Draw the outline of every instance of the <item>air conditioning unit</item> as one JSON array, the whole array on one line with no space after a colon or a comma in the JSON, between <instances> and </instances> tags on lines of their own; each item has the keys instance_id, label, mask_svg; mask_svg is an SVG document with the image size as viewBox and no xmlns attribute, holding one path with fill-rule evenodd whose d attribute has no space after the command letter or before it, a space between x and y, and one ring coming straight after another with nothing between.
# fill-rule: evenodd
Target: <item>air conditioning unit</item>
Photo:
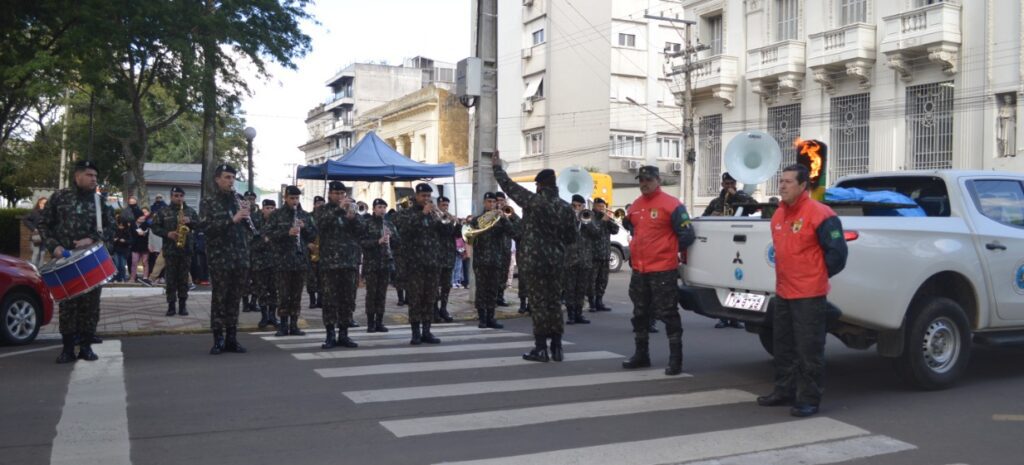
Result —
<instances>
[{"instance_id":1,"label":"air conditioning unit","mask_svg":"<svg viewBox=\"0 0 1024 465\"><path fill-rule=\"evenodd\" d=\"M526 100L522 102L522 111L526 113L528 113L532 112L534 107L534 103L533 100Z\"/></svg>"},{"instance_id":2,"label":"air conditioning unit","mask_svg":"<svg viewBox=\"0 0 1024 465\"><path fill-rule=\"evenodd\" d=\"M534 2L534 0L523 0L522 3L523 6L532 6Z\"/></svg>"},{"instance_id":3,"label":"air conditioning unit","mask_svg":"<svg viewBox=\"0 0 1024 465\"><path fill-rule=\"evenodd\" d=\"M522 57L523 59L527 59L532 57L532 52L533 48L532 47L528 47L523 49L522 50Z\"/></svg>"},{"instance_id":4,"label":"air conditioning unit","mask_svg":"<svg viewBox=\"0 0 1024 465\"><path fill-rule=\"evenodd\" d=\"M677 173L681 172L683 166L681 162L672 162L670 165L670 170Z\"/></svg>"},{"instance_id":5,"label":"air conditioning unit","mask_svg":"<svg viewBox=\"0 0 1024 465\"><path fill-rule=\"evenodd\" d=\"M623 169L632 170L630 171L637 170L643 165L642 161L638 160L622 160L621 165Z\"/></svg>"}]
</instances>

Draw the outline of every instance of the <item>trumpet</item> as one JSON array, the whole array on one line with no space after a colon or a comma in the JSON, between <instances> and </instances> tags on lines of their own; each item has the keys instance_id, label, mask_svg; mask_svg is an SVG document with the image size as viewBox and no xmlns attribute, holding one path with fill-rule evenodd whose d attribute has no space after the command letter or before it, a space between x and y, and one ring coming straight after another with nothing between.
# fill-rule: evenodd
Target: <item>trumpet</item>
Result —
<instances>
[{"instance_id":1,"label":"trumpet","mask_svg":"<svg viewBox=\"0 0 1024 465\"><path fill-rule=\"evenodd\" d=\"M582 224L589 224L593 220L594 214L593 210L585 209L577 213L578 218Z\"/></svg>"},{"instance_id":2,"label":"trumpet","mask_svg":"<svg viewBox=\"0 0 1024 465\"><path fill-rule=\"evenodd\" d=\"M179 210L178 221L176 245L177 249L184 249L187 242L187 237L191 229L185 224L185 205L183 201Z\"/></svg>"},{"instance_id":3,"label":"trumpet","mask_svg":"<svg viewBox=\"0 0 1024 465\"><path fill-rule=\"evenodd\" d=\"M506 206L502 208L502 211L506 217L510 217L514 215L515 213L514 209L510 206L506 205Z\"/></svg>"},{"instance_id":4,"label":"trumpet","mask_svg":"<svg viewBox=\"0 0 1024 465\"><path fill-rule=\"evenodd\" d=\"M368 211L368 205L362 202L358 202L357 205L356 213L359 215L365 215Z\"/></svg>"},{"instance_id":5,"label":"trumpet","mask_svg":"<svg viewBox=\"0 0 1024 465\"><path fill-rule=\"evenodd\" d=\"M613 214L613 218L617 221L621 222L623 220L627 217L627 213L625 209L620 208L620 209L615 210Z\"/></svg>"}]
</instances>

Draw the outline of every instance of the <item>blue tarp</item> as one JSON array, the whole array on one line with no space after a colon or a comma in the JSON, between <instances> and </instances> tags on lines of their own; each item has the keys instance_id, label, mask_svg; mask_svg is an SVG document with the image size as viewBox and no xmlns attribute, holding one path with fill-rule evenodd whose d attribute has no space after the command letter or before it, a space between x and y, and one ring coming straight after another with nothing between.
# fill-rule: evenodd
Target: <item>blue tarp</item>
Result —
<instances>
[{"instance_id":1,"label":"blue tarp","mask_svg":"<svg viewBox=\"0 0 1024 465\"><path fill-rule=\"evenodd\" d=\"M875 208L866 213L870 216L890 216L923 217L927 216L926 212L911 198L898 192L884 190L880 191L868 191L856 188L842 188L834 187L826 190L825 201L856 201L872 203L904 204L917 206L910 208Z\"/></svg>"},{"instance_id":2,"label":"blue tarp","mask_svg":"<svg viewBox=\"0 0 1024 465\"><path fill-rule=\"evenodd\" d=\"M444 177L454 177L456 167L451 163L433 165L414 161L397 152L380 139L374 132L370 132L339 160L332 160L316 165L300 166L296 176L301 179L311 179L347 181L406 181Z\"/></svg>"}]
</instances>

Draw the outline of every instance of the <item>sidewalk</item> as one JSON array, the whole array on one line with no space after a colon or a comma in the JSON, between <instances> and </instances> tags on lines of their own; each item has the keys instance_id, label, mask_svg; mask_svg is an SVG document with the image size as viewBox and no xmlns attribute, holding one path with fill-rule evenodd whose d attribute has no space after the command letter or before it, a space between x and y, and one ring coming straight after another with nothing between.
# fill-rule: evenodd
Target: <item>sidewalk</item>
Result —
<instances>
[{"instance_id":1,"label":"sidewalk","mask_svg":"<svg viewBox=\"0 0 1024 465\"><path fill-rule=\"evenodd\" d=\"M202 286L190 292L188 303L189 316L165 316L167 308L163 287L121 286L112 285L104 288L102 292L100 318L97 328L98 335L107 336L200 333L209 331L211 294L209 286ZM451 289L448 311L458 321L476 321L477 313L470 300L470 291L466 289ZM393 288L388 289L385 311L385 325L408 325L407 306L397 306L397 295ZM305 328L322 328L322 314L320 308L309 310L308 305L308 295L303 293L299 326ZM497 319L515 318L520 316L517 312L519 305L516 289L506 290L505 296L509 307L498 307ZM239 330L244 331L255 331L260 318L259 312L241 312L239 320ZM355 318L361 327L356 330L365 328L365 290L361 288L357 291ZM52 322L40 329L39 338L44 339L55 339L59 330L58 317L56 307Z\"/></svg>"}]
</instances>

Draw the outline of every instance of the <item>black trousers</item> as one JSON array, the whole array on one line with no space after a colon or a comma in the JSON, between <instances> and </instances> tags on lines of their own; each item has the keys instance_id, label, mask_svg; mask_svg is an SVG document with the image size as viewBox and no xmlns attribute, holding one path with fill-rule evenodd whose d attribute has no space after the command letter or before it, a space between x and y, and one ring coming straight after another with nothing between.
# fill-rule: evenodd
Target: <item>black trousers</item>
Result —
<instances>
[{"instance_id":1,"label":"black trousers","mask_svg":"<svg viewBox=\"0 0 1024 465\"><path fill-rule=\"evenodd\" d=\"M650 322L654 319L662 320L666 327L666 334L670 342L680 342L683 331L678 308L678 272L674 270L659 272L643 273L633 270L628 290L630 298L634 305L633 327L636 339L641 340L647 340Z\"/></svg>"},{"instance_id":2,"label":"black trousers","mask_svg":"<svg viewBox=\"0 0 1024 465\"><path fill-rule=\"evenodd\" d=\"M819 405L823 393L825 361L824 352L826 333L826 298L822 297L788 300L776 297L773 316L773 346L775 370L775 391L786 395L793 395L797 404Z\"/></svg>"}]
</instances>

